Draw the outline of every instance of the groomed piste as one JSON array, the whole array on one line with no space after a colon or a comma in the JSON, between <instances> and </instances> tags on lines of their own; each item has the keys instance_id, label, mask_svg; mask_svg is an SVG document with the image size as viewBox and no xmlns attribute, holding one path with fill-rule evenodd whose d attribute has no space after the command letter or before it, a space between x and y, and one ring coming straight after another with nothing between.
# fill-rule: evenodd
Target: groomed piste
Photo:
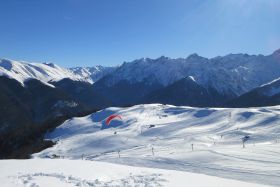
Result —
<instances>
[{"instance_id":1,"label":"groomed piste","mask_svg":"<svg viewBox=\"0 0 280 187\"><path fill-rule=\"evenodd\" d=\"M85 117L70 119L54 130L46 135L46 139L50 139L57 142L55 146L33 155L34 158L53 158L81 160L85 160L89 162L96 161L115 163L126 165L184 171L255 183L269 185L280 185L280 139L277 135L280 131L280 110L279 106L271 107L238 109L177 107L169 105L155 104L139 105L127 108L109 108ZM106 123L107 118L115 114L120 115L123 120L115 119L110 122L109 127Z\"/></svg>"}]
</instances>

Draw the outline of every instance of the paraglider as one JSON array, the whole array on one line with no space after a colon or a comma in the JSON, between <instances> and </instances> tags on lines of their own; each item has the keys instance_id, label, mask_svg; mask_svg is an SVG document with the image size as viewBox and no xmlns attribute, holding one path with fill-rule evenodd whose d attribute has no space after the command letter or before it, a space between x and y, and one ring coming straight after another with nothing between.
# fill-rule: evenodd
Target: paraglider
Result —
<instances>
[{"instance_id":1,"label":"paraglider","mask_svg":"<svg viewBox=\"0 0 280 187\"><path fill-rule=\"evenodd\" d=\"M106 119L106 125L109 125L113 119L118 118L121 120L122 120L121 116L116 114L114 114L110 116Z\"/></svg>"}]
</instances>

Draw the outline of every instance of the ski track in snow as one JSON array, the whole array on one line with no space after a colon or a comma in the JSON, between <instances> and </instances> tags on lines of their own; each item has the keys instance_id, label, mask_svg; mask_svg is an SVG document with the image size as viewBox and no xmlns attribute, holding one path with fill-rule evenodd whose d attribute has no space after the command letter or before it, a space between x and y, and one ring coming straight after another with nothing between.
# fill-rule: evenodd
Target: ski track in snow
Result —
<instances>
[{"instance_id":1,"label":"ski track in snow","mask_svg":"<svg viewBox=\"0 0 280 187\"><path fill-rule=\"evenodd\" d=\"M265 187L262 185L243 182L235 180L224 179L222 178L187 172L168 170L164 170L156 168L135 167L103 162L79 160L57 159L31 159L27 160L0 160L0 175L1 187L52 187L69 187L74 186L89 187L93 186L98 187L149 187L167 186L168 187L186 187L184 186L193 187L203 186L212 187L222 186L233 187Z\"/></svg>"},{"instance_id":2,"label":"ski track in snow","mask_svg":"<svg viewBox=\"0 0 280 187\"><path fill-rule=\"evenodd\" d=\"M163 186L162 183L167 181L165 179L159 178L162 176L159 174L139 175L135 175L129 174L131 175L127 177L122 179L116 180L106 181L108 182L101 181L97 179L92 181L79 178L72 176L67 176L61 173L34 173L32 174L26 174L22 175L20 174L16 177L10 177L17 180L14 181L18 181L18 184L22 184L29 187L39 187L44 185L45 184L40 184L40 182L48 180L55 179L61 182L61 185L71 186L90 187L94 187L115 186L124 186L155 187L159 187Z\"/></svg>"}]
</instances>

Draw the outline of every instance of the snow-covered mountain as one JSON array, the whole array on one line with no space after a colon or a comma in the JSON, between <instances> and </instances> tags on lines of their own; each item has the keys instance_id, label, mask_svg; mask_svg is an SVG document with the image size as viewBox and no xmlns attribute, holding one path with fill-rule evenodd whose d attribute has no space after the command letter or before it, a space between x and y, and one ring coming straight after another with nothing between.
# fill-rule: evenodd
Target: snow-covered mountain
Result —
<instances>
[{"instance_id":1,"label":"snow-covered mountain","mask_svg":"<svg viewBox=\"0 0 280 187\"><path fill-rule=\"evenodd\" d=\"M168 105L151 104L147 105L138 105L126 108L108 108L84 117L73 118L66 121L52 132L47 134L46 138L55 141L56 145L39 153L33 154L34 157L49 158L80 159L115 163L134 166L168 169L199 173L238 180L276 186L280 184L280 160L279 133L280 129L279 106L256 108L205 108L179 107ZM106 119L113 114L119 114L123 120L115 119L107 126Z\"/></svg>"},{"instance_id":2,"label":"snow-covered mountain","mask_svg":"<svg viewBox=\"0 0 280 187\"><path fill-rule=\"evenodd\" d=\"M159 84L163 86L169 85L182 78L192 76L197 82L199 84L206 88L210 87L215 89L222 94L240 95L272 80L280 76L280 59L279 50L268 56L259 55L237 54L232 54L222 57L217 57L209 59L193 54L186 58L171 59L166 57L161 57L157 59L150 59L148 58L136 60L130 63L124 63L112 73L102 81L104 86L111 87L117 84L121 81L126 81L130 84L137 84L142 82L148 85Z\"/></svg>"},{"instance_id":3,"label":"snow-covered mountain","mask_svg":"<svg viewBox=\"0 0 280 187\"><path fill-rule=\"evenodd\" d=\"M32 79L24 83L24 86L15 79L11 79L5 76L0 76L0 158L6 158L10 157L24 158L28 157L28 153L31 149L23 149L24 146L29 145L34 146L32 149L39 149L45 146L39 137L43 135L48 129L55 127L65 120L72 116L83 115L93 112L98 108L98 103L103 102L102 98L97 96L89 98L86 102L82 102L85 96L84 92L90 93L87 88L87 84L83 86L79 81L79 92L77 97L71 93L77 90L74 86L72 91L65 90L62 86L58 85L55 87L47 85L36 79Z\"/></svg>"},{"instance_id":4,"label":"snow-covered mountain","mask_svg":"<svg viewBox=\"0 0 280 187\"><path fill-rule=\"evenodd\" d=\"M93 83L97 81L108 74L114 71L117 67L106 67L99 65L98 66L88 67L78 67L70 68L71 71L76 75L78 75L82 77L86 80L91 83Z\"/></svg>"},{"instance_id":5,"label":"snow-covered mountain","mask_svg":"<svg viewBox=\"0 0 280 187\"><path fill-rule=\"evenodd\" d=\"M242 107L246 107L263 106L267 106L280 105L280 78L279 78L272 81L250 91L236 98L229 102L229 106Z\"/></svg>"},{"instance_id":6,"label":"snow-covered mountain","mask_svg":"<svg viewBox=\"0 0 280 187\"><path fill-rule=\"evenodd\" d=\"M70 69L64 68L52 63L33 63L18 61L4 59L0 59L0 76L6 76L10 78L15 79L23 84L27 80L31 79L35 79L39 80L44 83L52 82L56 82L66 78L76 81L88 82L92 84L104 76L114 71L117 67L106 67L100 66L88 67L82 68L84 67L68 68Z\"/></svg>"},{"instance_id":7,"label":"snow-covered mountain","mask_svg":"<svg viewBox=\"0 0 280 187\"><path fill-rule=\"evenodd\" d=\"M36 79L51 86L60 86L63 91L68 90L76 99L81 100L81 95L79 91L82 86L84 95L83 102L87 100L100 108L104 108L106 102L106 106L125 106L143 103L152 103L156 102L177 105L204 106L212 107L221 106L238 97L275 79L280 77L280 49L272 54L267 56L260 55L232 54L222 57L217 57L209 59L193 54L186 58L170 59L172 58L162 57L153 60L148 58L133 61L129 63L125 63L117 67L108 67L98 66L82 68L78 67L69 69L60 67L54 64L46 64L21 62L4 59L0 60L0 75L9 77L18 81L22 84L27 80L32 79ZM279 91L273 86L270 91L264 93L269 94ZM59 84L55 84L63 79L68 79L73 81L64 81ZM102 100L101 104L96 105L97 101L94 97ZM269 105L275 105L272 100ZM83 82L89 83L94 85L87 85ZM191 77L191 79L186 79L186 77Z\"/></svg>"},{"instance_id":8,"label":"snow-covered mountain","mask_svg":"<svg viewBox=\"0 0 280 187\"><path fill-rule=\"evenodd\" d=\"M150 58L141 59L128 63L124 63L118 67L108 67L98 66L90 67L62 68L54 64L45 64L21 62L4 59L0 60L0 75L4 75L17 80L22 83L30 78L34 78L46 83L50 81L58 81L65 78L93 83L98 82L98 87L103 89L115 87L118 89L118 84L124 84L128 87L141 84L144 90L146 85L152 89L147 89L147 93L161 87L165 87L172 84L177 81L186 77L193 77L197 83L206 89L211 88L215 89L219 94L223 95L238 96L275 79L280 77L280 49L272 54L267 56L260 55L232 54L222 57L217 57L209 59L193 54L186 58L171 59L163 56L157 59L148 59Z\"/></svg>"},{"instance_id":9,"label":"snow-covered mountain","mask_svg":"<svg viewBox=\"0 0 280 187\"><path fill-rule=\"evenodd\" d=\"M97 94L92 90L92 86L89 82L76 81L69 79L64 79L57 81L48 82L47 84L37 79L31 79L23 83L26 77L25 76L19 77L23 79L15 79L4 76L0 76L0 158L6 158L10 157L27 158L33 148L29 149L24 149L23 146L35 146L34 149L45 147L45 143L40 140L40 136L50 129L57 126L64 120L74 116L85 115L108 106L111 106L109 101ZM48 80L50 77L44 77L44 80Z\"/></svg>"},{"instance_id":10,"label":"snow-covered mountain","mask_svg":"<svg viewBox=\"0 0 280 187\"><path fill-rule=\"evenodd\" d=\"M41 81L42 82L46 83L50 81L58 81L62 79L67 78L74 80L80 80L84 81L83 77L75 74L71 71L67 69L51 63L32 63L16 61L4 59L0 59L0 76L6 76L10 78L15 79L21 83L23 84L26 80L32 79L36 79Z\"/></svg>"},{"instance_id":11,"label":"snow-covered mountain","mask_svg":"<svg viewBox=\"0 0 280 187\"><path fill-rule=\"evenodd\" d=\"M261 91L262 89L263 95L269 96L273 96L279 94L280 94L280 78L276 79L268 83L261 86L260 87Z\"/></svg>"},{"instance_id":12,"label":"snow-covered mountain","mask_svg":"<svg viewBox=\"0 0 280 187\"><path fill-rule=\"evenodd\" d=\"M218 93L215 89L208 87L207 89L202 86L198 84L194 78L190 76L179 80L163 88L153 91L149 94L144 97L141 101L143 103L153 103L172 104L178 106L194 106L198 107L215 106L220 106L232 97Z\"/></svg>"}]
</instances>

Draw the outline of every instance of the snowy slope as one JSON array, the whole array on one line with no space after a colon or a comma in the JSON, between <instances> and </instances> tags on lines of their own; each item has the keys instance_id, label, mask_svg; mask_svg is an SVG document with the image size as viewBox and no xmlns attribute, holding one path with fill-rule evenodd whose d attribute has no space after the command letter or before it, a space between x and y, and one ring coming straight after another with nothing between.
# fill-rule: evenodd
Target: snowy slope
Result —
<instances>
[{"instance_id":1,"label":"snowy slope","mask_svg":"<svg viewBox=\"0 0 280 187\"><path fill-rule=\"evenodd\" d=\"M101 66L87 67L79 67L71 68L67 69L51 63L33 63L3 59L0 59L0 76L6 76L10 78L15 79L21 83L29 79L37 79L42 82L46 83L50 81L54 81L55 82L65 78L69 78L73 80L85 81L90 83L94 83L106 75L114 71L118 67L105 67Z\"/></svg>"},{"instance_id":2,"label":"snowy slope","mask_svg":"<svg viewBox=\"0 0 280 187\"><path fill-rule=\"evenodd\" d=\"M254 89L230 101L227 106L236 107L242 107L271 106L280 105L280 78L279 78L272 81Z\"/></svg>"},{"instance_id":3,"label":"snowy slope","mask_svg":"<svg viewBox=\"0 0 280 187\"><path fill-rule=\"evenodd\" d=\"M125 63L113 72L109 78L105 80L104 85L112 86L123 80L126 80L133 84L144 81L148 84L158 83L164 86L169 85L185 77L192 76L198 83L206 88L211 87L217 89L220 93L229 94L233 94L240 95L250 90L279 77L280 77L280 63L279 52L277 51L271 55L266 56L260 55L232 54L222 57L217 57L209 59L193 54L186 58L173 59L166 57L161 57L157 59L150 59L148 58L136 60L129 63Z\"/></svg>"},{"instance_id":4,"label":"snowy slope","mask_svg":"<svg viewBox=\"0 0 280 187\"><path fill-rule=\"evenodd\" d=\"M97 81L108 74L114 71L117 67L106 67L98 65L99 66L87 67L78 67L70 68L70 69L73 73L82 77L88 81L88 82L93 83Z\"/></svg>"},{"instance_id":5,"label":"snowy slope","mask_svg":"<svg viewBox=\"0 0 280 187\"><path fill-rule=\"evenodd\" d=\"M75 159L83 159L119 163L127 165L140 166L186 171L251 182L276 186L280 184L280 143L280 107L275 107L236 109L197 108L187 107L177 107L168 105L153 104L149 105L140 105L128 108L109 108L85 117L70 119L50 133L45 137L58 142L55 146L33 155L36 157L59 157ZM111 122L110 126L105 125L105 121L108 116L115 113L120 114L123 120L116 120ZM244 149L241 140L247 136Z\"/></svg>"},{"instance_id":6,"label":"snowy slope","mask_svg":"<svg viewBox=\"0 0 280 187\"><path fill-rule=\"evenodd\" d=\"M280 78L276 79L268 83L261 86L260 89L262 89L264 95L269 96L273 96L277 94L280 94Z\"/></svg>"},{"instance_id":7,"label":"snowy slope","mask_svg":"<svg viewBox=\"0 0 280 187\"><path fill-rule=\"evenodd\" d=\"M163 186L178 187L182 186L195 187L202 186L215 187L219 186L236 187L261 187L262 185L253 184L203 175L184 172L158 169L154 169L125 166L100 162L67 160L31 159L33 160L10 160L0 161L1 166L0 171L0 179L2 187L24 186L62 187L77 186L88 187L93 186L97 187L108 186L123 186L156 187Z\"/></svg>"},{"instance_id":8,"label":"snowy slope","mask_svg":"<svg viewBox=\"0 0 280 187\"><path fill-rule=\"evenodd\" d=\"M41 81L42 82L46 83L49 81L58 81L64 78L69 78L73 80L84 80L82 76L76 75L69 70L64 68L62 68L54 64L50 63L51 64L43 63L44 64L38 63L31 63L15 61L3 59L0 59L0 76L6 76L10 78L15 79L21 83L23 84L25 80L32 79L36 79Z\"/></svg>"}]
</instances>

